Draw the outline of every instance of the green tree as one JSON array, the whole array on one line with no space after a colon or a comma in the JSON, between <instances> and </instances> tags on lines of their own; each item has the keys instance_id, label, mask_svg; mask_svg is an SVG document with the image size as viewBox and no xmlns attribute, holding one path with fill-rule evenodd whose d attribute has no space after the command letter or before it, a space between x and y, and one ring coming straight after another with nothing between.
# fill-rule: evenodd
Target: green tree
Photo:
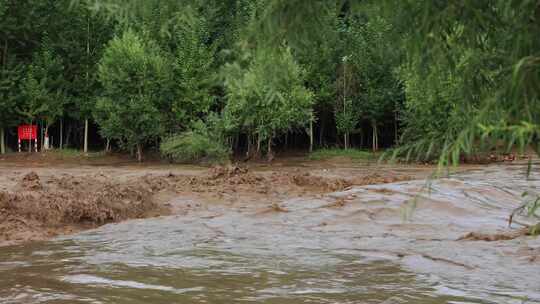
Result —
<instances>
[{"instance_id":1,"label":"green tree","mask_svg":"<svg viewBox=\"0 0 540 304\"><path fill-rule=\"evenodd\" d=\"M25 97L29 92L24 90L23 80L26 79L28 86L31 77L43 77L37 70L43 63L34 63L34 75L29 74L29 67L32 61L37 58L36 54L42 50L41 45L45 31L55 18L53 1L41 1L33 0L21 1L1 0L0 5L0 106L0 152L5 152L5 129L19 123L23 119L28 122L28 118L21 117L21 111L28 110L29 101ZM48 89L50 94L50 85Z\"/></svg>"},{"instance_id":2,"label":"green tree","mask_svg":"<svg viewBox=\"0 0 540 304\"><path fill-rule=\"evenodd\" d=\"M42 43L41 49L34 58L32 63L29 68L29 73L28 77L34 77L41 88L35 88L38 90L34 94L40 92L43 96L33 96L33 100L42 100L40 105L39 118L42 119L45 125L45 134L48 134L49 127L53 124L63 115L64 109L64 105L66 101L65 94L65 80L63 76L64 70L64 66L62 60L56 55L53 52L48 41ZM35 84L31 84L34 80L30 79L29 80L32 87Z\"/></svg>"},{"instance_id":3,"label":"green tree","mask_svg":"<svg viewBox=\"0 0 540 304\"><path fill-rule=\"evenodd\" d=\"M62 0L57 9L58 20L51 26L56 34L51 38L55 52L61 55L64 62L66 78L66 93L67 101L65 118L74 121L77 129L82 125L84 129L80 140L84 152L88 152L88 137L90 122L97 98L101 91L99 82L97 65L109 40L113 37L117 24L114 20L101 13L96 14L84 5L69 5L70 0ZM62 147L64 143L63 124L60 129L60 141ZM73 125L68 129L73 130Z\"/></svg>"},{"instance_id":4,"label":"green tree","mask_svg":"<svg viewBox=\"0 0 540 304\"><path fill-rule=\"evenodd\" d=\"M20 89L22 93L23 101L18 103L17 110L18 114L22 116L23 120L28 124L33 124L37 117L46 111L48 95L47 89L44 82L41 82L35 74L35 67L31 66L27 70L25 77L22 81ZM31 151L31 146L29 146L29 151Z\"/></svg>"},{"instance_id":5,"label":"green tree","mask_svg":"<svg viewBox=\"0 0 540 304\"><path fill-rule=\"evenodd\" d=\"M343 135L344 148L348 150L350 141L350 134L357 129L356 128L361 119L361 109L358 103L359 100L358 95L359 92L358 79L353 66L350 63L350 56L343 56L341 64L341 75L336 79L337 95L336 101L334 107L334 116L336 123L336 128L339 134Z\"/></svg>"},{"instance_id":6,"label":"green tree","mask_svg":"<svg viewBox=\"0 0 540 304\"><path fill-rule=\"evenodd\" d=\"M213 67L213 63L215 55L213 46L208 46L208 32L206 28L204 19L199 18L191 24L179 24L177 27L175 40L177 45L173 53L174 59L174 67L175 96L171 104L171 108L173 129L184 129L190 122L195 120L208 113L214 101L211 92L212 85L215 78L215 73Z\"/></svg>"},{"instance_id":7,"label":"green tree","mask_svg":"<svg viewBox=\"0 0 540 304\"><path fill-rule=\"evenodd\" d=\"M255 50L253 56L245 70L238 63L227 66L226 86L228 99L224 115L241 130L247 133L252 140L256 138L258 154L261 149L261 144L265 141L267 142L268 156L271 157L272 139L284 132L290 131L300 127L305 127L313 118L312 108L313 100L313 95L303 84L303 71L295 61L289 48L281 47L276 50L260 49Z\"/></svg>"},{"instance_id":8,"label":"green tree","mask_svg":"<svg viewBox=\"0 0 540 304\"><path fill-rule=\"evenodd\" d=\"M5 129L15 125L18 123L19 117L16 112L17 96L14 92L18 92L18 86L19 80L21 74L20 67L15 66L11 66L7 63L4 63L0 72L0 154L6 154L6 148Z\"/></svg>"},{"instance_id":9,"label":"green tree","mask_svg":"<svg viewBox=\"0 0 540 304\"><path fill-rule=\"evenodd\" d=\"M42 120L45 125L45 133L47 134L49 128L63 113L63 106L65 102L64 94L62 90L64 81L63 76L63 66L61 60L56 56L52 52L48 47L48 43L44 42L41 50L35 55L32 63L27 67L27 71L21 85L21 90L24 99L18 104L18 112L23 116L25 121L31 124L38 119Z\"/></svg>"},{"instance_id":10,"label":"green tree","mask_svg":"<svg viewBox=\"0 0 540 304\"><path fill-rule=\"evenodd\" d=\"M116 139L128 149L136 148L138 161L142 161L144 144L156 140L163 132L164 114L159 109L159 105L164 103L167 96L163 96L162 91L166 91L171 82L171 63L162 56L158 47L151 41L145 41L133 31L128 30L120 37L115 38L109 43L99 64L99 80L103 88L103 97L97 101L94 116L101 129L102 135L107 138Z\"/></svg>"},{"instance_id":11,"label":"green tree","mask_svg":"<svg viewBox=\"0 0 540 304\"><path fill-rule=\"evenodd\" d=\"M391 1L386 2L386 11L396 27L406 29L402 40L408 52L404 75L407 88L407 127L406 132L411 140L397 153L404 152L422 157L437 155L441 164L457 163L462 155L477 151L480 142L487 145L483 148L496 147L497 143L505 142L507 148L517 145L523 147L530 144L537 149L540 119L538 115L540 88L537 83L540 74L539 59L540 42L536 38L540 33L540 25L537 21L540 10L539 2L531 0L481 1L461 3L454 1L443 2ZM411 136L422 121L430 127L417 137ZM417 122L414 113L424 113ZM434 113L430 119L430 110ZM437 108L442 102L442 108Z\"/></svg>"},{"instance_id":12,"label":"green tree","mask_svg":"<svg viewBox=\"0 0 540 304\"><path fill-rule=\"evenodd\" d=\"M400 52L398 46L393 45L392 29L390 24L384 19L378 16L368 16L368 21L362 21L358 18L351 18L346 34L346 51L358 80L357 111L364 119L368 120L372 128L372 148L375 152L379 148L378 137L378 127L385 120L392 120L397 106L401 101L403 93L399 79L396 74L397 68L400 63Z\"/></svg>"},{"instance_id":13,"label":"green tree","mask_svg":"<svg viewBox=\"0 0 540 304\"><path fill-rule=\"evenodd\" d=\"M337 79L341 76L338 69L340 63L341 41L339 34L339 27L340 21L338 7L336 5L331 9L327 9L321 15L321 19L317 28L318 35L310 35L310 39L301 44L296 46L293 50L295 56L305 70L305 81L306 85L313 93L314 104L313 107L319 129L319 145L324 146L324 134L326 129L329 128L338 95L338 91L343 93L342 86L336 86Z\"/></svg>"}]
</instances>

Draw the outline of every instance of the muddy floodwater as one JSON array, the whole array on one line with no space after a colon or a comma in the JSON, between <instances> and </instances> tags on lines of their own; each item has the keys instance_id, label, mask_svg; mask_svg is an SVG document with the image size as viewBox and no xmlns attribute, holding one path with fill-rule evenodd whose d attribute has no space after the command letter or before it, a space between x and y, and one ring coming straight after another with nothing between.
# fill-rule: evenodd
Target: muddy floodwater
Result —
<instances>
[{"instance_id":1,"label":"muddy floodwater","mask_svg":"<svg viewBox=\"0 0 540 304\"><path fill-rule=\"evenodd\" d=\"M540 174L535 168L528 179L523 165L495 165L428 182L422 179L375 185L349 187L345 190L312 197L290 198L262 208L260 204L208 204L199 206L191 200L172 199L172 204L193 206L186 213L156 218L133 220L47 241L0 248L0 303L280 303L514 303L540 303L540 239L532 236L486 240L463 237L471 233L491 235L511 234L533 221L524 216L517 215L512 228L508 229L508 216L523 200L522 194L527 190L530 197L540 190Z\"/></svg>"}]
</instances>

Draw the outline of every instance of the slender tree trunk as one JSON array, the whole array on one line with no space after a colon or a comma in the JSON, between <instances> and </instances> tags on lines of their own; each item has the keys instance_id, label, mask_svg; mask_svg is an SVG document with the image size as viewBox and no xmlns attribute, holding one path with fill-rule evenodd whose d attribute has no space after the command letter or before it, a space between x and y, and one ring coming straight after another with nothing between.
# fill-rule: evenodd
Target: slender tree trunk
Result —
<instances>
[{"instance_id":1,"label":"slender tree trunk","mask_svg":"<svg viewBox=\"0 0 540 304\"><path fill-rule=\"evenodd\" d=\"M85 119L84 136L84 153L88 153L88 127L89 122L88 119Z\"/></svg>"},{"instance_id":2,"label":"slender tree trunk","mask_svg":"<svg viewBox=\"0 0 540 304\"><path fill-rule=\"evenodd\" d=\"M271 162L273 160L274 156L272 150L272 137L269 137L268 140L267 145L268 143L267 152L267 158L268 162Z\"/></svg>"},{"instance_id":3,"label":"slender tree trunk","mask_svg":"<svg viewBox=\"0 0 540 304\"><path fill-rule=\"evenodd\" d=\"M310 139L309 153L313 152L314 137L313 126L313 120L310 120L310 126L309 130L310 134L309 133Z\"/></svg>"},{"instance_id":4,"label":"slender tree trunk","mask_svg":"<svg viewBox=\"0 0 540 304\"><path fill-rule=\"evenodd\" d=\"M344 63L344 68L343 77L344 81L343 92L343 114L345 115L347 110L346 107L346 92L347 94L346 87L346 76L347 78L346 69L346 60ZM348 149L348 132L345 132L344 135L344 148L347 149Z\"/></svg>"},{"instance_id":5,"label":"slender tree trunk","mask_svg":"<svg viewBox=\"0 0 540 304\"><path fill-rule=\"evenodd\" d=\"M50 136L48 136L49 125L47 122L44 129L44 133L43 140L44 144L42 146L42 152L43 152L48 149L49 149L50 141L50 140L46 138Z\"/></svg>"},{"instance_id":6,"label":"slender tree trunk","mask_svg":"<svg viewBox=\"0 0 540 304\"><path fill-rule=\"evenodd\" d=\"M325 123L324 125L324 120L321 116L320 123L321 121L319 132L319 146L322 147L323 145L324 129Z\"/></svg>"},{"instance_id":7,"label":"slender tree trunk","mask_svg":"<svg viewBox=\"0 0 540 304\"><path fill-rule=\"evenodd\" d=\"M395 135L394 142L394 143L397 147L398 141L398 116L397 105L396 107L394 120L394 137Z\"/></svg>"},{"instance_id":8,"label":"slender tree trunk","mask_svg":"<svg viewBox=\"0 0 540 304\"><path fill-rule=\"evenodd\" d=\"M89 68L90 62L90 17L88 14L87 19L87 33L86 50L87 56L86 77L86 94L87 102L89 99L89 72L90 66ZM83 151L85 154L88 153L88 118L85 119L84 140L84 147Z\"/></svg>"},{"instance_id":9,"label":"slender tree trunk","mask_svg":"<svg viewBox=\"0 0 540 304\"><path fill-rule=\"evenodd\" d=\"M60 121L60 134L59 145L59 149L63 149L63 117Z\"/></svg>"},{"instance_id":10,"label":"slender tree trunk","mask_svg":"<svg viewBox=\"0 0 540 304\"><path fill-rule=\"evenodd\" d=\"M375 127L376 133L375 131L376 139L376 149L378 152L379 148L379 139L378 134L379 134L378 130L378 126L376 124Z\"/></svg>"},{"instance_id":11,"label":"slender tree trunk","mask_svg":"<svg viewBox=\"0 0 540 304\"><path fill-rule=\"evenodd\" d=\"M5 140L5 131L3 127L1 128L0 129L0 154L4 154L6 153Z\"/></svg>"},{"instance_id":12,"label":"slender tree trunk","mask_svg":"<svg viewBox=\"0 0 540 304\"><path fill-rule=\"evenodd\" d=\"M374 124L372 122L372 151L375 151L376 150L375 146L376 136L376 132Z\"/></svg>"},{"instance_id":13,"label":"slender tree trunk","mask_svg":"<svg viewBox=\"0 0 540 304\"><path fill-rule=\"evenodd\" d=\"M65 146L69 148L70 143L70 139L72 131L72 126L68 124L66 135L65 142Z\"/></svg>"},{"instance_id":14,"label":"slender tree trunk","mask_svg":"<svg viewBox=\"0 0 540 304\"><path fill-rule=\"evenodd\" d=\"M0 154L4 154L6 153L5 140L5 132L4 127L1 127L0 130ZM2 62L2 66L5 71L7 64L8 42L8 41L6 37L4 40L4 48Z\"/></svg>"},{"instance_id":15,"label":"slender tree trunk","mask_svg":"<svg viewBox=\"0 0 540 304\"><path fill-rule=\"evenodd\" d=\"M376 138L376 145L375 147L377 152L379 150L379 146L378 133L378 128L376 125L376 130L375 134Z\"/></svg>"},{"instance_id":16,"label":"slender tree trunk","mask_svg":"<svg viewBox=\"0 0 540 304\"><path fill-rule=\"evenodd\" d=\"M41 137L40 141L41 143L41 149L43 152L44 140L44 129L43 122L40 122L40 120L37 121L38 131Z\"/></svg>"},{"instance_id":17,"label":"slender tree trunk","mask_svg":"<svg viewBox=\"0 0 540 304\"><path fill-rule=\"evenodd\" d=\"M378 132L377 125L375 121L373 121L372 124L373 135L372 142L372 148L373 152L376 152L378 149Z\"/></svg>"},{"instance_id":18,"label":"slender tree trunk","mask_svg":"<svg viewBox=\"0 0 540 304\"><path fill-rule=\"evenodd\" d=\"M234 134L233 141L233 155L238 152L239 148L239 136L237 133L235 136Z\"/></svg>"},{"instance_id":19,"label":"slender tree trunk","mask_svg":"<svg viewBox=\"0 0 540 304\"><path fill-rule=\"evenodd\" d=\"M137 144L136 148L137 150L137 160L138 162L142 162L143 158L143 149L141 144Z\"/></svg>"},{"instance_id":20,"label":"slender tree trunk","mask_svg":"<svg viewBox=\"0 0 540 304\"><path fill-rule=\"evenodd\" d=\"M251 156L252 145L251 140L252 142L251 135L249 134L247 134L247 148L246 157L248 160Z\"/></svg>"},{"instance_id":21,"label":"slender tree trunk","mask_svg":"<svg viewBox=\"0 0 540 304\"><path fill-rule=\"evenodd\" d=\"M4 127L1 127L0 130L0 154L4 154L6 153L5 140L5 132ZM3 69L5 70L5 69L7 65L7 61L8 43L7 38L5 38L4 41L4 48L2 62Z\"/></svg>"},{"instance_id":22,"label":"slender tree trunk","mask_svg":"<svg viewBox=\"0 0 540 304\"><path fill-rule=\"evenodd\" d=\"M107 138L106 141L105 151L106 153L110 152L110 139Z\"/></svg>"}]
</instances>

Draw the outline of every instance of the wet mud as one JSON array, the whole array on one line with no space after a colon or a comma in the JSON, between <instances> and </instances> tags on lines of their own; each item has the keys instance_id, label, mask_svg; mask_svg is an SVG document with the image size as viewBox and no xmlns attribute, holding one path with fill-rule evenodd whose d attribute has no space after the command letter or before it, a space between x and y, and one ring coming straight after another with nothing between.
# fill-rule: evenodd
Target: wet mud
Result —
<instances>
[{"instance_id":1,"label":"wet mud","mask_svg":"<svg viewBox=\"0 0 540 304\"><path fill-rule=\"evenodd\" d=\"M145 169L125 170L117 169L118 175L90 169L90 173L82 174L78 171L57 169L51 172L43 169L35 169L28 172L11 172L12 179L2 185L4 189L0 188L0 246L45 239L59 235L72 233L110 223L119 222L129 219L144 218L181 213L185 212L186 206L173 206L169 201L181 198L190 199L200 204L252 205L257 204L277 205L277 201L304 195L315 195L333 191L339 191L351 186L411 179L406 175L393 175L370 174L358 175L348 179L317 175L296 169L291 172L270 171L262 172L253 172L246 167L232 166L224 166L205 169L189 174L182 172L149 172ZM41 172L42 178L37 172Z\"/></svg>"}]
</instances>

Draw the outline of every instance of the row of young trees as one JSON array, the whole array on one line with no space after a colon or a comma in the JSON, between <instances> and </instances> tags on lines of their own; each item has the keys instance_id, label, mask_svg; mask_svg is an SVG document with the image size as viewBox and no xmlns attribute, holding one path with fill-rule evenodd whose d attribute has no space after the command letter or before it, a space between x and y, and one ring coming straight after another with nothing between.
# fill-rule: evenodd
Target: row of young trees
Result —
<instances>
[{"instance_id":1,"label":"row of young trees","mask_svg":"<svg viewBox=\"0 0 540 304\"><path fill-rule=\"evenodd\" d=\"M83 149L87 150L88 127L96 124L104 143L113 143L124 150L133 151L142 159L143 148L157 146L183 132L191 131L199 120L210 126L220 144L239 150L247 149L250 154L261 154L263 150L271 157L274 143L295 134L309 140L310 150L315 144L315 127L320 132L318 144L326 142L350 146L350 134L358 133L360 124L367 120L373 129L373 148L378 149L378 126L391 120L401 101L401 88L394 74L398 54L388 50L390 25L380 16L369 16L365 13L351 14L339 2L326 6L319 25L321 35L306 43L296 44L279 30L269 35L263 34L261 20L275 9L271 1L232 0L228 1L146 1L133 6L111 2L12 0L1 0L0 21L2 76L0 88L0 129L4 132L21 123L41 123L46 134L53 125L58 132L56 146L64 146L72 132L64 132L64 127L84 128Z\"/></svg>"},{"instance_id":2,"label":"row of young trees","mask_svg":"<svg viewBox=\"0 0 540 304\"><path fill-rule=\"evenodd\" d=\"M181 159L194 159L231 150L273 156L272 146L285 144L295 136L308 146L340 145L346 148L357 145L379 149L381 135L386 135L382 142L387 145L397 143L402 146L395 153L416 154L423 158L452 154L454 159L464 152L472 152L479 137L501 134L527 143L535 138L534 119L537 115L538 95L536 60L539 4L532 0L491 1L474 3L396 0L378 1L341 0L331 1L277 0L98 0L0 0L0 139L4 153L5 132L18 124L39 122L46 133L52 125L59 132L57 146L73 143L73 129L81 130L82 148L87 151L88 128L96 124L104 145L113 144L142 158L144 149L161 147L164 154ZM511 102L520 99L530 118L525 119Z\"/></svg>"}]
</instances>

